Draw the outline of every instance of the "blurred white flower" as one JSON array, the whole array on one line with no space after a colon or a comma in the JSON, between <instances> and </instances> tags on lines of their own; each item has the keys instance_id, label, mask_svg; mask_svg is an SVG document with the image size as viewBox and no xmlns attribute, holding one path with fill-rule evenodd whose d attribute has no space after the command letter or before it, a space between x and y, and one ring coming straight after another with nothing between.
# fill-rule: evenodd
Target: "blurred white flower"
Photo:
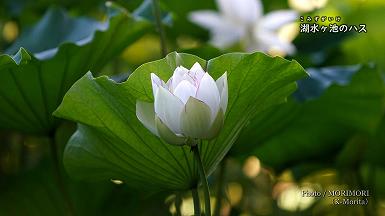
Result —
<instances>
[{"instance_id":1,"label":"blurred white flower","mask_svg":"<svg viewBox=\"0 0 385 216\"><path fill-rule=\"evenodd\" d=\"M216 137L222 127L227 106L228 98L227 73L226 72L216 81L207 73L203 70L199 63L195 63L190 70L187 69L182 66L177 67L174 72L172 77L166 83L153 73L151 75L152 87L154 98L154 103L150 103L139 101L136 104L136 114L138 118L147 129L167 142L171 144L178 145L186 144L187 139L191 138L196 139L210 139Z\"/></svg>"},{"instance_id":2,"label":"blurred white flower","mask_svg":"<svg viewBox=\"0 0 385 216\"><path fill-rule=\"evenodd\" d=\"M319 9L325 6L328 2L328 0L289 0L288 2L290 7L298 11L303 12L310 12L314 10Z\"/></svg>"},{"instance_id":3,"label":"blurred white flower","mask_svg":"<svg viewBox=\"0 0 385 216\"><path fill-rule=\"evenodd\" d=\"M286 24L293 22L298 18L298 14L293 10L279 10L271 12L263 16L263 6L260 0L217 0L217 4L219 8L219 12L208 10L196 11L189 14L189 17L191 21L209 30L211 34L211 43L220 48L226 48L240 41L244 43L245 49L250 52L253 51L260 51L269 52L274 51L282 53L291 54L295 53L295 48L291 41L285 40L279 37L278 32L279 29Z\"/></svg>"}]
</instances>

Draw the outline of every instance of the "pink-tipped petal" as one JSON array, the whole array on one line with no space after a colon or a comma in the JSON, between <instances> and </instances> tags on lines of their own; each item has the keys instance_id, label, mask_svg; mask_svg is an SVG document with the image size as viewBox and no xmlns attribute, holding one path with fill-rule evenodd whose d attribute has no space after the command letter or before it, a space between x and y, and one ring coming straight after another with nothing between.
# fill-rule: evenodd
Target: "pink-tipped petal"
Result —
<instances>
[{"instance_id":1,"label":"pink-tipped petal","mask_svg":"<svg viewBox=\"0 0 385 216\"><path fill-rule=\"evenodd\" d=\"M172 80L170 84L172 88L169 89L172 89L172 93L174 91L177 86L184 78L185 74L186 74L190 71L182 66L178 66L180 67L177 67L174 71L172 78Z\"/></svg>"},{"instance_id":2,"label":"pink-tipped petal","mask_svg":"<svg viewBox=\"0 0 385 216\"><path fill-rule=\"evenodd\" d=\"M190 74L194 77L195 77L196 80L199 81L201 80L205 73L205 72L201 66L197 61L191 68L190 70Z\"/></svg>"}]
</instances>

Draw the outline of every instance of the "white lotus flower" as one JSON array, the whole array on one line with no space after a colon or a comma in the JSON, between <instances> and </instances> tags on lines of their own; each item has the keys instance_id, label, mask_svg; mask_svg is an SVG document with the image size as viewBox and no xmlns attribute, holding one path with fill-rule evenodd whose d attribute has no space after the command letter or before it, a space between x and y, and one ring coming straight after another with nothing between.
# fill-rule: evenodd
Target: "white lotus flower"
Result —
<instances>
[{"instance_id":1,"label":"white lotus flower","mask_svg":"<svg viewBox=\"0 0 385 216\"><path fill-rule=\"evenodd\" d=\"M310 12L317 9L323 8L328 2L328 0L289 0L288 2L290 7L298 11L303 12Z\"/></svg>"},{"instance_id":2,"label":"white lotus flower","mask_svg":"<svg viewBox=\"0 0 385 216\"><path fill-rule=\"evenodd\" d=\"M295 52L295 48L291 41L279 36L278 31L281 27L294 21L298 18L298 14L293 10L279 10L271 12L263 16L263 7L260 0L217 0L217 4L219 8L219 12L208 10L197 11L190 13L189 17L191 21L209 30L211 34L211 43L220 48L226 48L240 41L243 42L247 51L279 52L280 53L292 54Z\"/></svg>"},{"instance_id":3,"label":"white lotus flower","mask_svg":"<svg viewBox=\"0 0 385 216\"><path fill-rule=\"evenodd\" d=\"M228 98L227 73L226 72L216 81L207 73L203 70L199 63L195 63L190 70L180 66L175 69L173 75L166 83L153 73L151 75L152 87L154 98L154 103L149 103L141 101L137 101L136 106L136 114L141 123L154 134L171 144L180 145L186 144L186 142L189 138L196 139L210 139L216 137L222 127L227 106Z\"/></svg>"}]
</instances>

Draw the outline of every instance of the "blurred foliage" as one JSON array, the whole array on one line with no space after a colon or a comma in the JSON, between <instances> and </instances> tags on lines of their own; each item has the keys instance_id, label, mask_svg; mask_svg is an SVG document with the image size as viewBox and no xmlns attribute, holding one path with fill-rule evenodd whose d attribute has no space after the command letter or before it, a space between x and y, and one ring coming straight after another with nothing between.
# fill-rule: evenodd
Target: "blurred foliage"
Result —
<instances>
[{"instance_id":1,"label":"blurred foliage","mask_svg":"<svg viewBox=\"0 0 385 216\"><path fill-rule=\"evenodd\" d=\"M286 168L294 161L302 161L308 159L314 160L316 157L323 158L326 153L330 158L332 152L335 152L344 141L354 133L361 131L365 133L373 133L377 128L384 113L385 105L385 84L381 79L381 75L377 70L364 66L365 67L356 68L356 72L349 83L343 83L330 85L330 80L324 78L321 73L324 69L311 74L315 75L302 82L298 83L300 87L294 95L299 97L301 92L312 93L307 89L312 89L312 91L320 91L329 83L329 88L321 95L316 99L309 98L306 102L299 103L293 100L267 111L262 115L251 121L248 127L240 137L234 149L243 148L242 152L248 152L254 148L256 148L255 152L259 158L265 162L278 168ZM316 80L321 83L317 88L313 80ZM284 121L280 121L284 117L290 120ZM251 134L251 131L259 131ZM343 69L335 68L337 71ZM348 111L345 107L349 107ZM249 135L253 134L253 138Z\"/></svg>"},{"instance_id":2,"label":"blurred foliage","mask_svg":"<svg viewBox=\"0 0 385 216\"><path fill-rule=\"evenodd\" d=\"M7 51L13 53L22 45L35 54L31 54L22 47L14 56L6 55L0 55L0 78L9 81L0 86L0 100L1 110L5 115L0 117L0 128L13 129L28 133L50 134L57 124L57 120L51 115L60 103L65 93L76 80L90 70L97 72L111 59L122 51L125 47L138 39L149 28L149 23L139 18L132 16L126 12L122 11L110 18L109 22L101 23L82 18L75 20L68 17L62 11L53 9L48 11L42 19L35 27L23 32L13 45ZM64 29L63 25L69 28Z\"/></svg>"}]
</instances>

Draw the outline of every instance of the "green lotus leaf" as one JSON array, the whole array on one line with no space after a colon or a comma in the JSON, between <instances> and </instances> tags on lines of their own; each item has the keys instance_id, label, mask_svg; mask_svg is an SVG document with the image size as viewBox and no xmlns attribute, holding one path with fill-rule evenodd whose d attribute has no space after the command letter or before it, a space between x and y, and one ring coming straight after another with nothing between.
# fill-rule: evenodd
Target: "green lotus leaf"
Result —
<instances>
[{"instance_id":1,"label":"green lotus leaf","mask_svg":"<svg viewBox=\"0 0 385 216\"><path fill-rule=\"evenodd\" d=\"M30 35L24 35L17 41L15 45L25 45L33 50L33 54L22 48L14 55L0 55L0 128L17 130L25 133L38 134L47 134L53 131L58 121L51 114L58 106L67 90L89 70L98 71L112 58L117 55L126 47L135 41L148 30L151 25L149 22L133 16L123 11L114 15L105 23L99 23L82 18L78 20L70 19L60 10L50 10L42 19L34 29L29 30ZM66 42L61 43L59 47L53 47L56 41L52 41L53 30L49 27L66 23L74 28L62 28L68 31L60 38ZM35 46L30 46L31 38L38 43L44 35L52 40L46 43L48 50L37 50ZM15 48L11 46L10 51Z\"/></svg>"},{"instance_id":2,"label":"green lotus leaf","mask_svg":"<svg viewBox=\"0 0 385 216\"><path fill-rule=\"evenodd\" d=\"M105 76L94 78L90 72L74 84L65 96L62 103L53 115L78 122L78 128L67 145L64 155L64 163L69 174L77 178L93 180L102 179L121 179L132 187L150 190L183 190L196 186L198 179L197 166L194 162L192 153L187 146L176 146L165 143L143 126L135 115L136 100L153 102L153 97L150 76L151 72L157 74L161 79L166 80L171 76L175 68L180 65L189 68L196 62L200 63L213 78L218 79L226 70L228 75L229 101L223 128L218 137L210 141L205 141L199 146L204 166L209 175L229 150L243 128L253 116L270 106L281 102L296 89L295 81L307 74L296 61L290 61L277 57L273 58L260 53L249 54L231 53L206 61L195 56L187 54L180 54L173 52L163 59L141 65L124 83L117 83Z\"/></svg>"}]
</instances>

